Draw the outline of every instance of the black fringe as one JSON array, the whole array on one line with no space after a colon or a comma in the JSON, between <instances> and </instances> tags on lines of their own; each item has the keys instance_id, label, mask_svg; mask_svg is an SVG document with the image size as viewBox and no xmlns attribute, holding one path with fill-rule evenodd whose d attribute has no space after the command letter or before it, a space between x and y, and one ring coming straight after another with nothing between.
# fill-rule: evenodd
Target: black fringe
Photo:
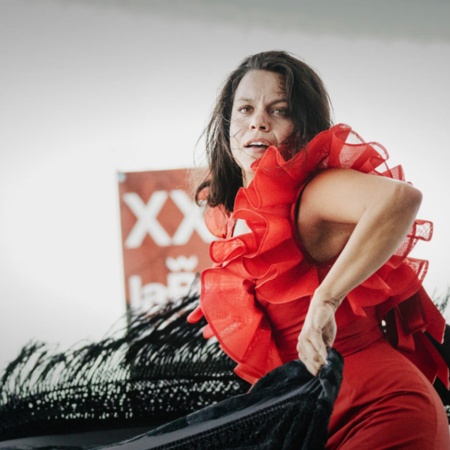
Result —
<instances>
[{"instance_id":1,"label":"black fringe","mask_svg":"<svg viewBox=\"0 0 450 450\"><path fill-rule=\"evenodd\" d=\"M71 348L63 352L57 352L46 344L35 342L27 344L14 361L7 366L0 378L0 441L28 436L36 436L144 426L150 429L169 422L248 390L249 385L232 373L235 363L226 356L215 341L205 341L201 332L204 321L194 325L186 323L186 317L198 304L198 294L192 292L185 297L152 314L142 313L132 313L128 327L120 333L115 333L98 342ZM450 328L447 327L445 345L434 343L450 366ZM437 387L450 418L450 393L441 386ZM437 301L436 305L443 312L448 305L450 290Z\"/></svg>"},{"instance_id":2,"label":"black fringe","mask_svg":"<svg viewBox=\"0 0 450 450\"><path fill-rule=\"evenodd\" d=\"M246 391L250 387L233 373L234 363L221 350L216 342L206 342L201 333L204 322L193 325L186 323L186 316L198 305L198 294L191 294L151 315L144 313L134 315L122 336L112 335L98 342L56 353L45 344L33 342L25 346L16 359L7 366L0 379L0 440L29 436L86 431L118 427L157 426L229 397Z\"/></svg>"}]
</instances>

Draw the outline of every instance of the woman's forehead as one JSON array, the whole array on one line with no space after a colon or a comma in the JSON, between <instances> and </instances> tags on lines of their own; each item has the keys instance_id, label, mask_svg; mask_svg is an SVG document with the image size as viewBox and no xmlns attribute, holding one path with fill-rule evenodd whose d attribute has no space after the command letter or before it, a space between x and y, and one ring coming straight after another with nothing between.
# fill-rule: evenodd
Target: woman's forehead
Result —
<instances>
[{"instance_id":1,"label":"woman's forehead","mask_svg":"<svg viewBox=\"0 0 450 450\"><path fill-rule=\"evenodd\" d=\"M237 87L235 94L235 99L250 100L256 99L262 95L269 95L279 97L282 99L287 95L284 87L284 79L282 75L274 72L263 70L251 70L244 75Z\"/></svg>"}]
</instances>

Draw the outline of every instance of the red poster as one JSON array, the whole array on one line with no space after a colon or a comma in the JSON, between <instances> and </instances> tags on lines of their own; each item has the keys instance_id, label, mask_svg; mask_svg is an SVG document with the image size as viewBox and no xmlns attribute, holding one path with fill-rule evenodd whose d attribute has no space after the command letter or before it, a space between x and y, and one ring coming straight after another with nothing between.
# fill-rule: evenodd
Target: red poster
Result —
<instances>
[{"instance_id":1,"label":"red poster","mask_svg":"<svg viewBox=\"0 0 450 450\"><path fill-rule=\"evenodd\" d=\"M127 307L149 309L185 295L197 272L211 265L209 257L209 244L213 238L203 222L203 210L196 205L188 188L188 169L175 169L171 170L119 173L120 212L126 297Z\"/></svg>"}]
</instances>

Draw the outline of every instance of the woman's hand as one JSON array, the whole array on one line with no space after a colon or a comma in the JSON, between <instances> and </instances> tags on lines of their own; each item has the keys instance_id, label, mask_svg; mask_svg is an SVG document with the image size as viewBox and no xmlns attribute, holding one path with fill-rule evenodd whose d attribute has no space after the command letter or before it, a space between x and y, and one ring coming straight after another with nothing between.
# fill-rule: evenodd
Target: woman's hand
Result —
<instances>
[{"instance_id":1,"label":"woman's hand","mask_svg":"<svg viewBox=\"0 0 450 450\"><path fill-rule=\"evenodd\" d=\"M316 292L312 300L305 319L304 325L298 339L297 348L299 359L303 362L310 373L316 376L320 369L326 362L328 350L333 344L336 334L336 323L334 314L340 302L332 300L321 300Z\"/></svg>"}]
</instances>

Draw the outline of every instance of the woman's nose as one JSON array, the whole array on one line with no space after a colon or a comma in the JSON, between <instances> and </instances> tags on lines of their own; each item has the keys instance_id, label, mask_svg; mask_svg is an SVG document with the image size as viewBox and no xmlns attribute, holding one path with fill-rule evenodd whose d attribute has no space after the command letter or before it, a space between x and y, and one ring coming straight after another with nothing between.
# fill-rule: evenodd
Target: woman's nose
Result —
<instances>
[{"instance_id":1,"label":"woman's nose","mask_svg":"<svg viewBox=\"0 0 450 450\"><path fill-rule=\"evenodd\" d=\"M269 120L266 113L264 112L259 112L257 111L252 115L250 123L250 128L253 129L268 131L270 124L269 125Z\"/></svg>"}]
</instances>

